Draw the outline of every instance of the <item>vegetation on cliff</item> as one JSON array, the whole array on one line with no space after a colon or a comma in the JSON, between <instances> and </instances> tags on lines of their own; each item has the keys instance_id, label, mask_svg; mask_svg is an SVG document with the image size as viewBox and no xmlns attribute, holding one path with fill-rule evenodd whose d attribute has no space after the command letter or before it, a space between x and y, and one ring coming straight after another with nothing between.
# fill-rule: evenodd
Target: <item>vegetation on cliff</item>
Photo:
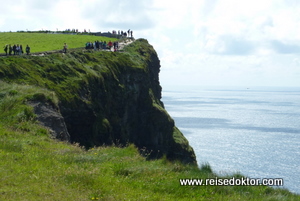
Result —
<instances>
[{"instance_id":1,"label":"vegetation on cliff","mask_svg":"<svg viewBox=\"0 0 300 201\"><path fill-rule=\"evenodd\" d=\"M0 57L0 200L164 200L298 200L299 196L294 195L285 190L277 190L264 186L180 186L179 178L197 178L201 179L217 177L207 165L199 169L195 164L195 156L193 150L165 110L161 99L161 89L158 78L159 68L159 61L155 51L146 40L141 39L127 46L125 52L99 52L76 50L66 54L57 53L39 57L23 56ZM64 117L73 144L51 139L49 130L40 124L38 116L30 103L41 102L52 107ZM147 160L155 157L161 158L157 160Z\"/></svg>"},{"instance_id":2,"label":"vegetation on cliff","mask_svg":"<svg viewBox=\"0 0 300 201\"><path fill-rule=\"evenodd\" d=\"M195 163L196 159L193 150L179 130L175 128L174 121L165 110L163 104L160 100L161 96L161 89L158 76L160 67L159 60L155 51L146 40L141 39L127 46L125 52L118 52L75 50L67 54L56 53L45 56L32 56L2 57L0 65L0 77L3 81L38 86L52 91L59 99L58 107L65 121L72 142L78 142L86 147L90 147L116 143L121 144L133 143L139 148L145 148L156 158L166 155L168 159L179 160L189 163Z\"/></svg>"},{"instance_id":3,"label":"vegetation on cliff","mask_svg":"<svg viewBox=\"0 0 300 201\"><path fill-rule=\"evenodd\" d=\"M88 150L76 144L70 144L50 138L47 130L36 122L36 117L32 109L24 103L28 100L46 100L57 105L57 97L50 91L27 85L9 84L1 82L0 87L0 176L0 200L96 200L251 200L255 201L260 200L298 200L299 196L293 195L285 190L277 190L264 186L180 186L179 178L213 178L217 176L211 172L209 166L204 166L200 169L193 165L184 165L179 162L170 162L165 158L157 160L147 160L147 153L145 149L143 158L135 146L130 144L125 147L111 146L105 146L95 147Z\"/></svg>"}]
</instances>

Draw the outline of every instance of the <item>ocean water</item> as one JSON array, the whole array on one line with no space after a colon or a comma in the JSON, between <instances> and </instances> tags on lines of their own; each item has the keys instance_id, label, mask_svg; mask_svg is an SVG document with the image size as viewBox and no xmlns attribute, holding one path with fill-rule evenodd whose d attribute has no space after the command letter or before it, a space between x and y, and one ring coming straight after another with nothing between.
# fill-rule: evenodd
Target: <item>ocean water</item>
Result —
<instances>
[{"instance_id":1,"label":"ocean water","mask_svg":"<svg viewBox=\"0 0 300 201\"><path fill-rule=\"evenodd\" d=\"M199 165L209 163L215 173L220 175L224 175L238 172L251 178L284 178L284 187L293 192L300 194L300 88L246 88L240 87L232 88L210 87L205 88L193 87L172 87L170 88L163 88L162 100L165 104L165 108L174 119L176 125L182 132L189 141L196 154L197 160Z\"/></svg>"}]
</instances>

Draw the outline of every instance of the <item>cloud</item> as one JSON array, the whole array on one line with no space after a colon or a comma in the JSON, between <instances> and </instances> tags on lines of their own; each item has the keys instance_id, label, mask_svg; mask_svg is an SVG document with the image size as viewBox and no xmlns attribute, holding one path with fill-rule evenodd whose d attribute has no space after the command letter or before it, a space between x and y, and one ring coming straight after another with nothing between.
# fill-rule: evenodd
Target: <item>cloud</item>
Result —
<instances>
[{"instance_id":1,"label":"cloud","mask_svg":"<svg viewBox=\"0 0 300 201\"><path fill-rule=\"evenodd\" d=\"M206 51L212 54L235 55L248 55L253 53L254 52L257 45L255 42L247 40L248 39L239 38L232 35L222 35L215 39L214 38L214 42L212 42L208 39L205 47L204 47Z\"/></svg>"},{"instance_id":2,"label":"cloud","mask_svg":"<svg viewBox=\"0 0 300 201\"><path fill-rule=\"evenodd\" d=\"M0 25L0 31L16 31L30 29L28 30L40 29L44 27L49 27L53 24L57 23L57 19L53 17L55 12L54 8L56 4L61 1L50 1L44 0L46 1L32 0L25 1L19 0L15 0L13 1L9 1L2 5L1 6L1 11L0 18L4 21Z\"/></svg>"},{"instance_id":3,"label":"cloud","mask_svg":"<svg viewBox=\"0 0 300 201\"><path fill-rule=\"evenodd\" d=\"M20 4L25 8L25 10L32 14L37 11L47 12L48 11L53 9L57 3L58 3L62 0L57 0L53 1L49 0L39 1L41 0L28 0L24 1L20 1ZM12 2L17 2L19 3L18 1L14 1ZM32 12L33 10L34 12Z\"/></svg>"},{"instance_id":4,"label":"cloud","mask_svg":"<svg viewBox=\"0 0 300 201\"><path fill-rule=\"evenodd\" d=\"M152 28L154 24L151 18L152 6L152 1L133 1L110 0L109 2L102 0L61 0L51 1L47 0L43 1L37 0L30 0L26 1L18 0L14 0L1 5L2 11L0 15L1 19L0 26L0 31L8 31L43 29L52 30L69 28L90 29L93 31L110 31L113 29L124 29L143 30Z\"/></svg>"},{"instance_id":5,"label":"cloud","mask_svg":"<svg viewBox=\"0 0 300 201\"><path fill-rule=\"evenodd\" d=\"M298 45L295 43L292 44L283 42L283 41L274 40L270 42L272 49L274 49L277 53L282 54L299 54L300 52L300 44Z\"/></svg>"},{"instance_id":6,"label":"cloud","mask_svg":"<svg viewBox=\"0 0 300 201\"><path fill-rule=\"evenodd\" d=\"M131 1L111 0L108 4L107 1L101 0L103 1L90 1L90 4L85 2L84 7L81 11L82 17L91 21L95 27L104 27L108 29L118 29L116 28L125 29L131 29L138 30L149 29L154 26L150 13L152 9L151 5L151 1Z\"/></svg>"},{"instance_id":7,"label":"cloud","mask_svg":"<svg viewBox=\"0 0 300 201\"><path fill-rule=\"evenodd\" d=\"M218 1L219 0L212 0L208 1L204 1L204 4L202 8L203 16L207 16L208 15L216 8Z\"/></svg>"}]
</instances>

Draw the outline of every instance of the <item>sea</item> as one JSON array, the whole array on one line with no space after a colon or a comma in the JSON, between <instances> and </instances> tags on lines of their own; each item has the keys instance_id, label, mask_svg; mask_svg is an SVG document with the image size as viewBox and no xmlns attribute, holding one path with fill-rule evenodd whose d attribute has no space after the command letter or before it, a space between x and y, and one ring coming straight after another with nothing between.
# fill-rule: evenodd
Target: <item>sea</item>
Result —
<instances>
[{"instance_id":1,"label":"sea","mask_svg":"<svg viewBox=\"0 0 300 201\"><path fill-rule=\"evenodd\" d=\"M274 87L203 87L189 86L173 87L175 86L163 87L162 96L162 100L166 109L170 115L175 121L175 125L179 128L187 139L194 150L197 158L198 165L209 164L214 172L220 175L230 175L235 173L239 173L250 178L262 179L267 178L282 178L284 182L283 187L295 193L300 194L300 88Z\"/></svg>"}]
</instances>

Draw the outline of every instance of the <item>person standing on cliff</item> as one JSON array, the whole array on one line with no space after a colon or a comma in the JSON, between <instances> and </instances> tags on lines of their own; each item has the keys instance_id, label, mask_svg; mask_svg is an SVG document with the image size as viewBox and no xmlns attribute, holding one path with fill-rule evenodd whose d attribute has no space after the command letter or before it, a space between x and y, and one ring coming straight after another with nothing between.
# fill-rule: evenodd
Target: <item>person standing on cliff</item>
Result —
<instances>
[{"instance_id":1,"label":"person standing on cliff","mask_svg":"<svg viewBox=\"0 0 300 201\"><path fill-rule=\"evenodd\" d=\"M116 49L116 42L117 41L113 42L114 52L118 51Z\"/></svg>"},{"instance_id":2,"label":"person standing on cliff","mask_svg":"<svg viewBox=\"0 0 300 201\"><path fill-rule=\"evenodd\" d=\"M9 47L9 55L11 55L13 50L12 46L11 45L10 43L8 49Z\"/></svg>"},{"instance_id":3,"label":"person standing on cliff","mask_svg":"<svg viewBox=\"0 0 300 201\"><path fill-rule=\"evenodd\" d=\"M63 53L67 53L68 46L65 42L63 48Z\"/></svg>"},{"instance_id":4,"label":"person standing on cliff","mask_svg":"<svg viewBox=\"0 0 300 201\"><path fill-rule=\"evenodd\" d=\"M7 56L8 49L8 46L7 43L4 47L4 51Z\"/></svg>"},{"instance_id":5,"label":"person standing on cliff","mask_svg":"<svg viewBox=\"0 0 300 201\"><path fill-rule=\"evenodd\" d=\"M19 44L17 44L14 52L14 55L18 55L19 53L20 48Z\"/></svg>"},{"instance_id":6,"label":"person standing on cliff","mask_svg":"<svg viewBox=\"0 0 300 201\"><path fill-rule=\"evenodd\" d=\"M16 55L16 49L17 47L14 43L12 50L13 50L13 54Z\"/></svg>"},{"instance_id":7,"label":"person standing on cliff","mask_svg":"<svg viewBox=\"0 0 300 201\"><path fill-rule=\"evenodd\" d=\"M21 44L20 43L19 50L19 55L22 55L23 53L23 48Z\"/></svg>"},{"instance_id":8,"label":"person standing on cliff","mask_svg":"<svg viewBox=\"0 0 300 201\"><path fill-rule=\"evenodd\" d=\"M30 48L27 44L26 49L26 54L29 55L30 53Z\"/></svg>"},{"instance_id":9,"label":"person standing on cliff","mask_svg":"<svg viewBox=\"0 0 300 201\"><path fill-rule=\"evenodd\" d=\"M109 50L111 50L111 49L113 45L114 44L110 41L109 40L108 45Z\"/></svg>"}]
</instances>

